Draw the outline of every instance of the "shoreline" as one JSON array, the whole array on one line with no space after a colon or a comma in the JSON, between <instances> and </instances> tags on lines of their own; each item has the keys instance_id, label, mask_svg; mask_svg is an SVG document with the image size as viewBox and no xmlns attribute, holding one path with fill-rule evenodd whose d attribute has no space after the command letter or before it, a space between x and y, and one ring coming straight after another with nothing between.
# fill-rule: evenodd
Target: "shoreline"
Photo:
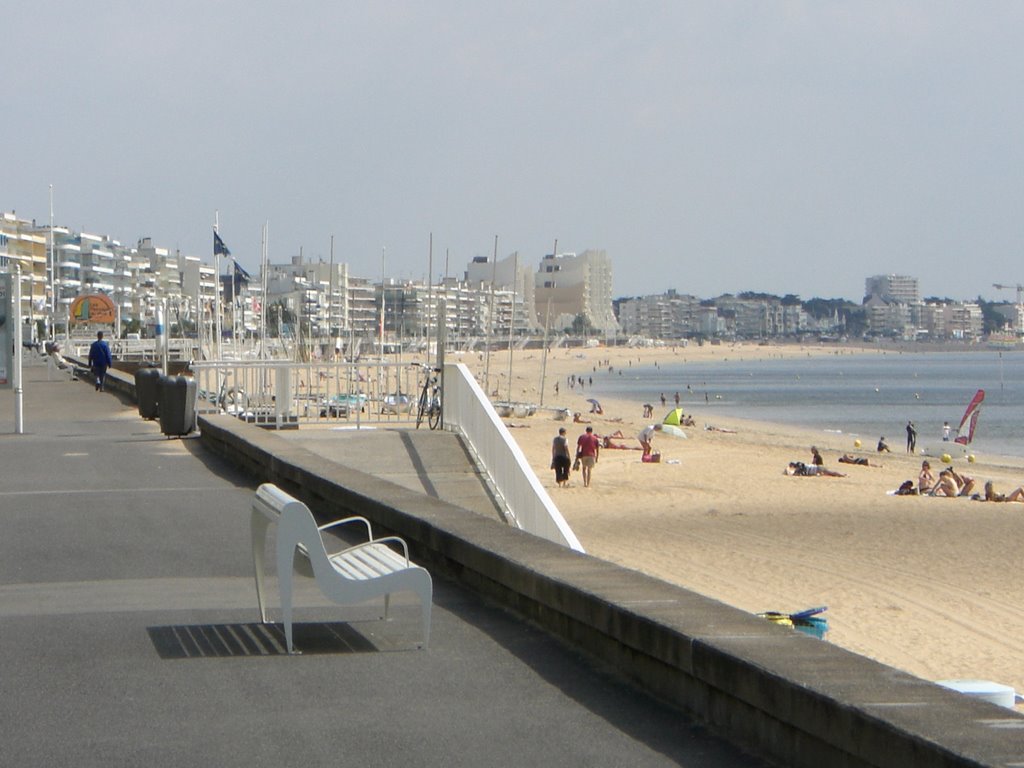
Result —
<instances>
[{"instance_id":1,"label":"shoreline","mask_svg":"<svg viewBox=\"0 0 1024 768\"><path fill-rule=\"evenodd\" d=\"M1024 691L1024 607L1024 587L1012 577L1022 561L1017 549L1024 536L1024 504L887 495L906 479L916 480L923 456L896 452L878 457L872 444L855 449L850 435L716 415L718 431L704 430L702 421L686 430L687 440L658 433L654 448L662 453L662 464L642 464L639 450L602 450L591 488L583 488L578 473L572 473L569 488L556 488L549 466L551 438L565 425L572 445L585 426L553 419L554 409L571 396L555 397L552 382L589 372L601 360L612 366L677 362L679 357L722 360L739 355L762 358L836 355L837 347L723 345L714 347L558 350L548 355L545 408L532 417L503 419L543 484L588 553L693 590L752 613L770 610L789 612L826 604L827 641L930 680L961 678L990 679ZM642 403L601 395L604 415L584 414L599 435L620 430L632 446L641 427L662 418L642 419ZM957 457L954 466L982 483L991 478L1002 493L1024 483L1024 458L986 455L971 464ZM513 399L538 403L541 352L523 351L513 355ZM810 445L819 447L829 468L847 477L790 477L782 473L789 461L810 462ZM508 371L508 353L491 353L492 393L496 371ZM842 452L865 458L881 467L838 464ZM884 354L883 350L839 348L838 354ZM463 361L479 374L483 360L466 354ZM503 400L509 384L504 377L498 389Z\"/></svg>"}]
</instances>

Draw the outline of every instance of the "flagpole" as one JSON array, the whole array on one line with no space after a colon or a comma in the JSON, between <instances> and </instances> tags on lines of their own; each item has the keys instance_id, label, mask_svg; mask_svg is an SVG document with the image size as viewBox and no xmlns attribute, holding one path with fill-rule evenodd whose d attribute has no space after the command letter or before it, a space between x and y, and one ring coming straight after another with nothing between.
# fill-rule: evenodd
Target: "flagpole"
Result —
<instances>
[{"instance_id":1,"label":"flagpole","mask_svg":"<svg viewBox=\"0 0 1024 768\"><path fill-rule=\"evenodd\" d=\"M215 222L214 226L215 240L215 259L216 281L215 290L214 323L215 338L214 342L213 351L217 360L222 359L221 348L222 333L221 300L222 283L221 278L221 270L220 251L216 246L216 237L219 231L219 211L215 211Z\"/></svg>"},{"instance_id":2,"label":"flagpole","mask_svg":"<svg viewBox=\"0 0 1024 768\"><path fill-rule=\"evenodd\" d=\"M50 312L48 334L48 338L56 338L55 326L56 322L56 307L58 302L57 291L57 264L55 260L54 245L54 220L53 185L49 184L49 191L49 259L50 271L49 275L50 285ZM120 337L120 326L118 326L116 337ZM117 306L120 307L120 301Z\"/></svg>"},{"instance_id":3,"label":"flagpole","mask_svg":"<svg viewBox=\"0 0 1024 768\"><path fill-rule=\"evenodd\" d=\"M428 362L431 358L430 343L431 314L433 310L433 294L432 271L432 231L429 236L428 251L428 294L427 311L425 314L425 323L426 343L425 356Z\"/></svg>"},{"instance_id":4,"label":"flagpole","mask_svg":"<svg viewBox=\"0 0 1024 768\"><path fill-rule=\"evenodd\" d=\"M340 347L340 337L334 337L333 318L333 308L335 289L334 247L334 237L333 233L330 237L329 282L328 309L328 336L330 340L331 349L336 349Z\"/></svg>"},{"instance_id":5,"label":"flagpole","mask_svg":"<svg viewBox=\"0 0 1024 768\"><path fill-rule=\"evenodd\" d=\"M382 247L381 262L381 299L380 322L379 347L379 355L381 360L383 360L384 352L385 312L385 259L386 247Z\"/></svg>"},{"instance_id":6,"label":"flagpole","mask_svg":"<svg viewBox=\"0 0 1024 768\"><path fill-rule=\"evenodd\" d=\"M377 382L378 390L380 390L383 376L384 350L385 316L385 296L386 292L385 279L385 260L386 246L382 246L381 263L381 306L380 329L380 351L378 361ZM381 390L379 393L382 399L384 394Z\"/></svg>"},{"instance_id":7,"label":"flagpole","mask_svg":"<svg viewBox=\"0 0 1024 768\"><path fill-rule=\"evenodd\" d=\"M230 277L231 285L231 316L232 344L236 358L240 355L237 336L237 305L236 288L237 266L236 260L232 255L231 260L232 269Z\"/></svg>"},{"instance_id":8,"label":"flagpole","mask_svg":"<svg viewBox=\"0 0 1024 768\"><path fill-rule=\"evenodd\" d=\"M261 313L260 317L261 339L261 356L265 357L267 344L266 339L266 314L267 310L266 303L267 296L268 266L268 260L269 246L268 242L269 226L269 221L266 221L264 227L264 245L261 266Z\"/></svg>"}]
</instances>

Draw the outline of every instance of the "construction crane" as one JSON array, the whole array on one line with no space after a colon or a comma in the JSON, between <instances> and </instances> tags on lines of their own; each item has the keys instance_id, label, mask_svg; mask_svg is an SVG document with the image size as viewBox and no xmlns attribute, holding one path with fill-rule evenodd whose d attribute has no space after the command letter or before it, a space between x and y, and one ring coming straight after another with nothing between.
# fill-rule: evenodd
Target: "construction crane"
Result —
<instances>
[{"instance_id":1,"label":"construction crane","mask_svg":"<svg viewBox=\"0 0 1024 768\"><path fill-rule=\"evenodd\" d=\"M1016 290L1017 298L1016 316L1014 325L1018 335L1024 335L1024 285L1018 283L1015 285L993 284L993 287L1000 290Z\"/></svg>"},{"instance_id":2,"label":"construction crane","mask_svg":"<svg viewBox=\"0 0 1024 768\"><path fill-rule=\"evenodd\" d=\"M1017 296L1017 304L1020 305L1024 304L1024 285L1020 284L1012 285L1006 285L997 283L992 285L993 287L1000 290L1016 290Z\"/></svg>"}]
</instances>

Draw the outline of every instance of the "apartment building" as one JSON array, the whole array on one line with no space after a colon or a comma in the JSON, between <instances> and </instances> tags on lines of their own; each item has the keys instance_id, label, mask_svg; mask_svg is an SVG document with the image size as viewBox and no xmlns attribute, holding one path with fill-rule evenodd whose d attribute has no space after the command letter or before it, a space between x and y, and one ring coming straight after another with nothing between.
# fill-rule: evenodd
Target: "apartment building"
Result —
<instances>
[{"instance_id":1,"label":"apartment building","mask_svg":"<svg viewBox=\"0 0 1024 768\"><path fill-rule=\"evenodd\" d=\"M866 278L865 283L865 299L876 297L890 303L913 304L920 302L918 278L903 275L889 274L887 275L877 275Z\"/></svg>"},{"instance_id":2,"label":"apartment building","mask_svg":"<svg viewBox=\"0 0 1024 768\"><path fill-rule=\"evenodd\" d=\"M543 257L535 277L535 292L534 299L537 325L560 329L569 327L578 316L582 316L591 326L608 335L617 333L618 325L612 307L612 270L611 261L604 250L588 250L578 254L572 253L548 254Z\"/></svg>"}]
</instances>

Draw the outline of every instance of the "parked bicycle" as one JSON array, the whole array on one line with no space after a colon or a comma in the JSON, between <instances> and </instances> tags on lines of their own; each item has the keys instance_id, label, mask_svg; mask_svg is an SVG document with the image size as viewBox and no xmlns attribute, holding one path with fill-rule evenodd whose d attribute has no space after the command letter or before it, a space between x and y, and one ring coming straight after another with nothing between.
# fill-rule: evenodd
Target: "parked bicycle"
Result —
<instances>
[{"instance_id":1,"label":"parked bicycle","mask_svg":"<svg viewBox=\"0 0 1024 768\"><path fill-rule=\"evenodd\" d=\"M246 412L249 408L249 398L244 389L228 386L228 374L223 377L218 393L200 391L199 397L207 400L222 411L234 415Z\"/></svg>"},{"instance_id":2,"label":"parked bicycle","mask_svg":"<svg viewBox=\"0 0 1024 768\"><path fill-rule=\"evenodd\" d=\"M418 403L416 426L417 430L425 417L431 430L437 429L442 422L442 393L439 376L441 369L423 366L426 374Z\"/></svg>"}]
</instances>

